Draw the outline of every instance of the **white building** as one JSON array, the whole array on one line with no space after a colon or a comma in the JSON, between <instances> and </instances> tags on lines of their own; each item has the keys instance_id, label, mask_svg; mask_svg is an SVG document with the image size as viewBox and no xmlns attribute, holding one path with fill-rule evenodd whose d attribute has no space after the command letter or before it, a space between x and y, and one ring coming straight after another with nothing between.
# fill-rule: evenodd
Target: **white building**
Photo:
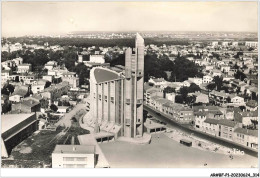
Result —
<instances>
[{"instance_id":1,"label":"white building","mask_svg":"<svg viewBox=\"0 0 260 178\"><path fill-rule=\"evenodd\" d=\"M233 96L235 97L231 97L231 101L233 104L242 105L240 104L245 104L244 99L244 98L237 96Z\"/></svg>"},{"instance_id":2,"label":"white building","mask_svg":"<svg viewBox=\"0 0 260 178\"><path fill-rule=\"evenodd\" d=\"M101 63L101 64L105 63L104 55L90 55L90 62L97 63Z\"/></svg>"},{"instance_id":3,"label":"white building","mask_svg":"<svg viewBox=\"0 0 260 178\"><path fill-rule=\"evenodd\" d=\"M246 43L245 41L245 46L252 47L258 47L258 42L251 41L247 41Z\"/></svg>"},{"instance_id":4,"label":"white building","mask_svg":"<svg viewBox=\"0 0 260 178\"><path fill-rule=\"evenodd\" d=\"M58 106L58 108L57 112L62 113L67 113L69 108L70 107L64 106Z\"/></svg>"},{"instance_id":5,"label":"white building","mask_svg":"<svg viewBox=\"0 0 260 178\"><path fill-rule=\"evenodd\" d=\"M193 78L188 78L188 80L192 83L194 83L199 86L203 83L203 79L202 78L198 78L197 77Z\"/></svg>"},{"instance_id":6,"label":"white building","mask_svg":"<svg viewBox=\"0 0 260 178\"><path fill-rule=\"evenodd\" d=\"M27 73L31 71L32 69L32 68L31 64L21 64L17 66L17 73Z\"/></svg>"},{"instance_id":7,"label":"white building","mask_svg":"<svg viewBox=\"0 0 260 178\"><path fill-rule=\"evenodd\" d=\"M213 48L214 47L218 45L218 41L213 41L212 44Z\"/></svg>"},{"instance_id":8,"label":"white building","mask_svg":"<svg viewBox=\"0 0 260 178\"><path fill-rule=\"evenodd\" d=\"M207 76L203 76L203 83L211 83L213 81L213 77L209 76L211 75L205 75Z\"/></svg>"},{"instance_id":9,"label":"white building","mask_svg":"<svg viewBox=\"0 0 260 178\"><path fill-rule=\"evenodd\" d=\"M94 168L95 166L95 146L93 145L56 145L56 146L52 154L52 168Z\"/></svg>"},{"instance_id":10,"label":"white building","mask_svg":"<svg viewBox=\"0 0 260 178\"><path fill-rule=\"evenodd\" d=\"M223 42L222 41L222 46L228 46L228 43L230 42L225 42L227 41Z\"/></svg>"},{"instance_id":11,"label":"white building","mask_svg":"<svg viewBox=\"0 0 260 178\"><path fill-rule=\"evenodd\" d=\"M232 42L232 46L238 46L238 42Z\"/></svg>"},{"instance_id":12,"label":"white building","mask_svg":"<svg viewBox=\"0 0 260 178\"><path fill-rule=\"evenodd\" d=\"M174 104L175 102L175 93L166 93L166 96L165 96L167 100L169 100L173 102Z\"/></svg>"},{"instance_id":13,"label":"white building","mask_svg":"<svg viewBox=\"0 0 260 178\"><path fill-rule=\"evenodd\" d=\"M44 90L45 86L45 84L34 84L32 85L31 86L31 90L33 93L34 94L38 93Z\"/></svg>"}]
</instances>

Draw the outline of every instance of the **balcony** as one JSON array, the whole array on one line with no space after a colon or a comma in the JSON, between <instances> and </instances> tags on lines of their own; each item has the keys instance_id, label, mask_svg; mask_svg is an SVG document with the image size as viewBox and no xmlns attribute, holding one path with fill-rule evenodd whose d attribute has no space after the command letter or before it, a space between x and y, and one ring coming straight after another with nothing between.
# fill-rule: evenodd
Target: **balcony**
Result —
<instances>
[{"instance_id":1,"label":"balcony","mask_svg":"<svg viewBox=\"0 0 260 178\"><path fill-rule=\"evenodd\" d=\"M130 104L131 100L130 99L126 99L126 104Z\"/></svg>"},{"instance_id":2,"label":"balcony","mask_svg":"<svg viewBox=\"0 0 260 178\"><path fill-rule=\"evenodd\" d=\"M132 125L131 124L131 120L130 119L126 119L125 121L125 125L128 126Z\"/></svg>"},{"instance_id":3,"label":"balcony","mask_svg":"<svg viewBox=\"0 0 260 178\"><path fill-rule=\"evenodd\" d=\"M143 100L141 99L137 99L137 100L136 104L139 105L143 104Z\"/></svg>"},{"instance_id":4,"label":"balcony","mask_svg":"<svg viewBox=\"0 0 260 178\"><path fill-rule=\"evenodd\" d=\"M136 125L141 125L141 120L139 118L136 122Z\"/></svg>"},{"instance_id":5,"label":"balcony","mask_svg":"<svg viewBox=\"0 0 260 178\"><path fill-rule=\"evenodd\" d=\"M142 72L138 70L136 73L136 76L139 78L143 77L143 72Z\"/></svg>"}]
</instances>

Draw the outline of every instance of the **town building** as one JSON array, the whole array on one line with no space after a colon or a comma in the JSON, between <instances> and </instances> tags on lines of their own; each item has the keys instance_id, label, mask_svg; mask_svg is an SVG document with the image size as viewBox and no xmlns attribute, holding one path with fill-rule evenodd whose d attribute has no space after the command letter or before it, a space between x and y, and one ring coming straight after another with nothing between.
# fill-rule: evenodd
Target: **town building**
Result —
<instances>
[{"instance_id":1,"label":"town building","mask_svg":"<svg viewBox=\"0 0 260 178\"><path fill-rule=\"evenodd\" d=\"M12 111L16 111L19 112L24 113L39 112L40 110L40 103L36 101L31 99L32 100L25 100L18 103L12 104Z\"/></svg>"},{"instance_id":2,"label":"town building","mask_svg":"<svg viewBox=\"0 0 260 178\"><path fill-rule=\"evenodd\" d=\"M218 136L221 138L226 139L232 141L233 141L233 133L236 128L238 128L238 123L237 123L234 121L229 120L225 119L220 119L218 123L219 127L219 132Z\"/></svg>"},{"instance_id":3,"label":"town building","mask_svg":"<svg viewBox=\"0 0 260 178\"><path fill-rule=\"evenodd\" d=\"M252 41L246 41L245 44L245 46L252 47L256 47L257 49L258 45L258 42Z\"/></svg>"},{"instance_id":4,"label":"town building","mask_svg":"<svg viewBox=\"0 0 260 178\"><path fill-rule=\"evenodd\" d=\"M56 146L52 154L52 168L95 168L95 164L96 162L97 156L95 153L95 146L93 145L56 145Z\"/></svg>"},{"instance_id":5,"label":"town building","mask_svg":"<svg viewBox=\"0 0 260 178\"><path fill-rule=\"evenodd\" d=\"M213 77L209 75L205 75L204 77L203 75L203 83L211 83L213 81Z\"/></svg>"},{"instance_id":6,"label":"town building","mask_svg":"<svg viewBox=\"0 0 260 178\"><path fill-rule=\"evenodd\" d=\"M93 63L101 63L101 64L105 63L104 55L90 55L90 60L89 61Z\"/></svg>"},{"instance_id":7,"label":"town building","mask_svg":"<svg viewBox=\"0 0 260 178\"><path fill-rule=\"evenodd\" d=\"M258 150L258 130L251 130L243 128L236 128L234 131L233 138L234 142L238 143L247 147L254 148L252 149Z\"/></svg>"},{"instance_id":8,"label":"town building","mask_svg":"<svg viewBox=\"0 0 260 178\"><path fill-rule=\"evenodd\" d=\"M32 68L32 65L31 64L27 64L23 63L25 64L21 64L17 66L17 73L26 73L31 72Z\"/></svg>"}]
</instances>

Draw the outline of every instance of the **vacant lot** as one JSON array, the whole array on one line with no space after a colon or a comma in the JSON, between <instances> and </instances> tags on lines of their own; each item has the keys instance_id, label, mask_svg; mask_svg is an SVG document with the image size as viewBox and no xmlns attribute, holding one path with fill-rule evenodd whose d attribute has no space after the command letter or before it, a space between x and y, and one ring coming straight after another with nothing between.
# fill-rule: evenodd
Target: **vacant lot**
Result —
<instances>
[{"instance_id":1,"label":"vacant lot","mask_svg":"<svg viewBox=\"0 0 260 178\"><path fill-rule=\"evenodd\" d=\"M80 128L77 121L72 123L70 128L58 127L56 131L49 131L45 130L36 132L31 136L26 139L18 145L13 149L9 160L2 160L2 167L20 167L24 168L43 167L44 164L51 165L51 156L54 149L57 144L72 144L72 139L75 144L79 144L77 137L79 135L86 134L90 131ZM74 137L74 139L71 138Z\"/></svg>"}]
</instances>

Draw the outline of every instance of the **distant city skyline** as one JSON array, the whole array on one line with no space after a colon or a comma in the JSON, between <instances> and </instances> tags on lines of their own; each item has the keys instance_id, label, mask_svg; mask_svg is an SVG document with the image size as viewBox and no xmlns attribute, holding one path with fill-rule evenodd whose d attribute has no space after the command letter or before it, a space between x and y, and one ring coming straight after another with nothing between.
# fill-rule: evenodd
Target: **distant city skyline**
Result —
<instances>
[{"instance_id":1,"label":"distant city skyline","mask_svg":"<svg viewBox=\"0 0 260 178\"><path fill-rule=\"evenodd\" d=\"M257 2L2 2L2 37L33 35L63 35L75 31L110 31L114 32L133 31L154 31L199 32L205 31L208 32L258 32L258 6Z\"/></svg>"}]
</instances>

